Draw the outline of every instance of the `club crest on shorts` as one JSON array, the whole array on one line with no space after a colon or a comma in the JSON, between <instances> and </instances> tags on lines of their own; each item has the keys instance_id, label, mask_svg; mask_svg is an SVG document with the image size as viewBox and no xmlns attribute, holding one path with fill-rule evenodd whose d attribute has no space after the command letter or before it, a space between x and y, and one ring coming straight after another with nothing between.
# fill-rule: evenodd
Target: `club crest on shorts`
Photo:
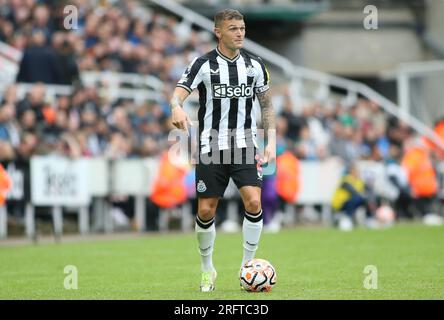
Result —
<instances>
[{"instance_id":1,"label":"club crest on shorts","mask_svg":"<svg viewBox=\"0 0 444 320\"><path fill-rule=\"evenodd\" d=\"M262 180L263 177L262 168L259 162L257 165L257 171L258 179L261 180Z\"/></svg>"},{"instance_id":2,"label":"club crest on shorts","mask_svg":"<svg viewBox=\"0 0 444 320\"><path fill-rule=\"evenodd\" d=\"M197 185L197 191L200 192L204 192L208 189L207 188L205 184L202 180L199 180L198 184Z\"/></svg>"},{"instance_id":3,"label":"club crest on shorts","mask_svg":"<svg viewBox=\"0 0 444 320\"><path fill-rule=\"evenodd\" d=\"M258 179L261 180L262 180L263 176L262 172L261 171L257 171Z\"/></svg>"}]
</instances>

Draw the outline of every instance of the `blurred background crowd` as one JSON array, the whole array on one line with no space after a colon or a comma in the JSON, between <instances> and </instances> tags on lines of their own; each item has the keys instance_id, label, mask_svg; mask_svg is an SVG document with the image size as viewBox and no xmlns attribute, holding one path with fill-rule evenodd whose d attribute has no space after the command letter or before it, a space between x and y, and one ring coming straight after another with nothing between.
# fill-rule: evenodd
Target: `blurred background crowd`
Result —
<instances>
[{"instance_id":1,"label":"blurred background crowd","mask_svg":"<svg viewBox=\"0 0 444 320\"><path fill-rule=\"evenodd\" d=\"M15 83L4 88L0 101L0 161L28 161L32 155L59 154L74 158L103 156L110 159L159 156L168 148L168 134L172 128L168 101L175 84L192 59L213 49L215 45L214 38L208 33L191 27L173 15L144 9L135 1L110 1L103 5L93 5L91 1L79 0L69 2L77 7L79 15L77 28L68 32L64 26L64 3L60 1L26 0L0 0L0 41L23 52L16 79L16 83L32 83L32 88L22 96ZM420 136L405 123L383 111L375 102L360 98L349 105L340 99L327 104L322 101L308 100L298 104L291 97L291 87L287 84L273 86L277 115L278 155L288 151L299 160L320 161L335 157L342 159L346 165L346 175L351 174L357 160L371 160L404 169L404 176L395 169L391 180L399 192L389 200L392 207L405 217L411 217L416 213L409 213L409 203L420 199L436 200L438 192L438 173L434 171L429 180L417 182L417 167L424 164L425 158L431 165L426 170L435 170L434 165L442 160L442 152ZM141 102L134 99L112 98L105 79L92 86L83 83L81 74L87 71L106 71L155 76L165 84L159 98L145 99ZM352 196L333 205L337 211L352 215L362 204L374 213L385 199L378 199L373 205L369 181L363 181L364 189L350 182L341 184ZM48 96L47 85L71 85L73 89L70 94ZM439 210L424 208L422 202L417 212L439 212ZM359 200L360 194L363 198L350 207L343 205L350 199ZM436 181L436 187L424 188L422 182L429 186L431 180ZM441 124L437 120L436 129Z\"/></svg>"}]
</instances>

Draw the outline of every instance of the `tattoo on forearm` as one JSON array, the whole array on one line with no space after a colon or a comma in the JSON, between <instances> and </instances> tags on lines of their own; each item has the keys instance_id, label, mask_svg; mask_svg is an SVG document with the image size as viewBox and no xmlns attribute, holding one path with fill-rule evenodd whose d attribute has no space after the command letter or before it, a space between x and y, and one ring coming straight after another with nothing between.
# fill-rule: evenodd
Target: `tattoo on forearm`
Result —
<instances>
[{"instance_id":1,"label":"tattoo on forearm","mask_svg":"<svg viewBox=\"0 0 444 320\"><path fill-rule=\"evenodd\" d=\"M183 102L177 95L175 95L171 98L170 103L170 105L172 111L175 107L180 106L181 106Z\"/></svg>"},{"instance_id":2,"label":"tattoo on forearm","mask_svg":"<svg viewBox=\"0 0 444 320\"><path fill-rule=\"evenodd\" d=\"M273 107L271 102L271 98L269 92L267 91L265 92L257 95L261 109L262 115L262 126L264 130L265 138L266 136L266 139L271 131L275 131L276 126L275 125L275 115Z\"/></svg>"}]
</instances>

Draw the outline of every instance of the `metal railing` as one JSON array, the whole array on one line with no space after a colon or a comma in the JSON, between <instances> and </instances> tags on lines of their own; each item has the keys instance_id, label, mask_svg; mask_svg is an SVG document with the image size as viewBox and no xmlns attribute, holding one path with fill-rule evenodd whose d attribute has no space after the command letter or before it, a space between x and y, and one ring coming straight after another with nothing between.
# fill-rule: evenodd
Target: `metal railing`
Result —
<instances>
[{"instance_id":1,"label":"metal railing","mask_svg":"<svg viewBox=\"0 0 444 320\"><path fill-rule=\"evenodd\" d=\"M149 75L141 75L133 73L121 73L105 71L83 71L81 75L82 82L87 85L93 85L99 82L104 82L115 85L119 86L122 84L129 84L138 87L145 86L150 88L154 90L162 90L164 86L162 81L156 77Z\"/></svg>"},{"instance_id":2,"label":"metal railing","mask_svg":"<svg viewBox=\"0 0 444 320\"><path fill-rule=\"evenodd\" d=\"M360 94L368 99L377 103L388 113L402 120L420 134L428 137L444 151L444 141L429 127L391 101L368 86L362 83L322 72L295 65L288 59L259 44L245 38L244 45L245 49L256 54L282 71L285 76L291 81L302 79L316 81L322 85L338 87L344 89L352 95ZM150 0L151 2L168 10L190 22L210 32L212 32L214 26L212 21L204 17L174 1L170 0Z\"/></svg>"},{"instance_id":3,"label":"metal railing","mask_svg":"<svg viewBox=\"0 0 444 320\"><path fill-rule=\"evenodd\" d=\"M409 92L409 87L408 82L410 77L417 75L422 75L428 73L444 72L444 60L438 60L436 61L415 62L409 63L403 63L398 67L397 74L397 83L398 93L400 108L406 113L410 113L410 105Z\"/></svg>"},{"instance_id":4,"label":"metal railing","mask_svg":"<svg viewBox=\"0 0 444 320\"><path fill-rule=\"evenodd\" d=\"M161 91L139 88L134 89L130 88L123 88L118 86L116 87L98 88L99 95L105 96L111 100L120 98L124 99L133 100L138 104L148 100L153 100L158 102L164 98ZM69 96L73 93L74 87L67 85L60 85L44 84L45 88L45 101L53 102L57 96ZM23 99L27 93L36 85L32 83L17 83L17 95L19 99ZM2 93L6 87L4 86L0 89L0 93Z\"/></svg>"},{"instance_id":5,"label":"metal railing","mask_svg":"<svg viewBox=\"0 0 444 320\"><path fill-rule=\"evenodd\" d=\"M163 97L164 84L161 80L154 76L104 71L85 71L80 74L82 82L86 86L96 86L102 84L105 86L98 89L112 99L121 98L135 100L137 104L147 100L160 101ZM4 92L8 85L14 84L18 70L23 54L22 52L3 42L0 42L0 67L2 71L0 75L0 93ZM56 96L67 96L73 93L73 87L68 85L45 84L45 98L50 101L54 100ZM17 83L18 91L18 97L23 98L31 89L36 84L30 83ZM129 85L134 88L125 88L125 85Z\"/></svg>"}]
</instances>

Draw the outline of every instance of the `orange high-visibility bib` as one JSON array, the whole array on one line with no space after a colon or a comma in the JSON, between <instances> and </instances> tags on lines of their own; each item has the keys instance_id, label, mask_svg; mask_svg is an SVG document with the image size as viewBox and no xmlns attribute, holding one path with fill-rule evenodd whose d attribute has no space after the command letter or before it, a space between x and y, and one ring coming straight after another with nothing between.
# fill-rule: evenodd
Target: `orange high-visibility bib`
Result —
<instances>
[{"instance_id":1,"label":"orange high-visibility bib","mask_svg":"<svg viewBox=\"0 0 444 320\"><path fill-rule=\"evenodd\" d=\"M298 193L300 189L300 166L299 159L295 156L289 151L285 151L284 153L277 157L276 162L277 167L276 184L277 192L279 196L288 202L292 202L296 201Z\"/></svg>"},{"instance_id":2,"label":"orange high-visibility bib","mask_svg":"<svg viewBox=\"0 0 444 320\"><path fill-rule=\"evenodd\" d=\"M403 157L401 165L407 172L410 185L415 196L422 197L429 197L435 195L438 189L438 183L435 171L428 153L424 148L418 147L414 147L407 151Z\"/></svg>"},{"instance_id":3,"label":"orange high-visibility bib","mask_svg":"<svg viewBox=\"0 0 444 320\"><path fill-rule=\"evenodd\" d=\"M185 183L186 169L176 166L169 161L167 151L161 157L159 170L152 191L151 200L158 206L162 208L170 208L178 205L186 201L187 197L187 192Z\"/></svg>"},{"instance_id":4,"label":"orange high-visibility bib","mask_svg":"<svg viewBox=\"0 0 444 320\"><path fill-rule=\"evenodd\" d=\"M440 158L444 159L444 150L443 150L431 140L427 137L424 137L423 140L427 146L431 149L436 152L436 153ZM442 141L444 141L444 120L442 121L441 121L434 127L434 131L437 136L441 138Z\"/></svg>"},{"instance_id":5,"label":"orange high-visibility bib","mask_svg":"<svg viewBox=\"0 0 444 320\"><path fill-rule=\"evenodd\" d=\"M0 163L0 206L4 205L6 201L6 195L12 186L12 182L9 176L3 166Z\"/></svg>"}]
</instances>

